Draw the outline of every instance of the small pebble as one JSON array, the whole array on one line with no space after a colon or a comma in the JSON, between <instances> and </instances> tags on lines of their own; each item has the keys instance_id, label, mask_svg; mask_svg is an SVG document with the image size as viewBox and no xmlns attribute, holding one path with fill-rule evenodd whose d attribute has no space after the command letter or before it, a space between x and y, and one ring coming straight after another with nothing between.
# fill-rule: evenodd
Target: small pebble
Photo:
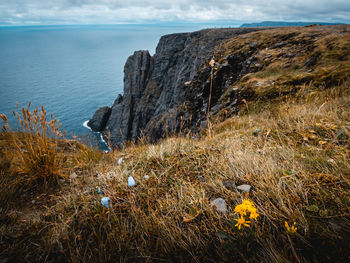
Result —
<instances>
[{"instance_id":1,"label":"small pebble","mask_svg":"<svg viewBox=\"0 0 350 263\"><path fill-rule=\"evenodd\" d=\"M256 128L253 132L254 137L255 136L258 136L262 131L262 129L260 128Z\"/></svg>"},{"instance_id":2,"label":"small pebble","mask_svg":"<svg viewBox=\"0 0 350 263\"><path fill-rule=\"evenodd\" d=\"M242 191L245 192L249 193L251 189L251 186L246 184L242 184L244 185L237 186L237 189Z\"/></svg>"},{"instance_id":3,"label":"small pebble","mask_svg":"<svg viewBox=\"0 0 350 263\"><path fill-rule=\"evenodd\" d=\"M111 201L109 197L103 197L101 200L101 204L107 208L109 208L110 203Z\"/></svg>"},{"instance_id":4,"label":"small pebble","mask_svg":"<svg viewBox=\"0 0 350 263\"><path fill-rule=\"evenodd\" d=\"M135 186L136 184L136 183L133 177L131 176L129 176L128 179L128 186Z\"/></svg>"},{"instance_id":5,"label":"small pebble","mask_svg":"<svg viewBox=\"0 0 350 263\"><path fill-rule=\"evenodd\" d=\"M230 189L228 190L232 190L235 186L235 184L233 180L227 180L222 182L225 188Z\"/></svg>"},{"instance_id":6,"label":"small pebble","mask_svg":"<svg viewBox=\"0 0 350 263\"><path fill-rule=\"evenodd\" d=\"M73 180L77 178L77 174L75 172L71 174L69 178L71 179L69 180Z\"/></svg>"},{"instance_id":7,"label":"small pebble","mask_svg":"<svg viewBox=\"0 0 350 263\"><path fill-rule=\"evenodd\" d=\"M212 205L215 206L216 210L221 213L227 213L227 205L225 200L221 198L218 198L212 201Z\"/></svg>"}]
</instances>

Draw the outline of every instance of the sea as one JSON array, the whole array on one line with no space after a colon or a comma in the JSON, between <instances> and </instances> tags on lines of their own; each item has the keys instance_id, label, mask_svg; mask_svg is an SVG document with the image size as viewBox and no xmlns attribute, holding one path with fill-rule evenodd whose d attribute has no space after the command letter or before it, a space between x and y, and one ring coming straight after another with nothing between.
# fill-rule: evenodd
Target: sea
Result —
<instances>
[{"instance_id":1,"label":"sea","mask_svg":"<svg viewBox=\"0 0 350 263\"><path fill-rule=\"evenodd\" d=\"M62 129L66 131L69 137L76 136L102 149L107 149L100 135L92 132L85 124L100 106L111 106L118 94L123 94L123 69L127 58L137 50L148 50L152 55L161 36L167 34L194 31L209 27L205 25L185 25L85 25L63 26L38 26L0 27L0 114L5 114L9 117L17 105L21 108L31 102L31 109L43 105L48 113L52 113L62 123ZM19 127L13 117L9 122L14 128Z\"/></svg>"}]
</instances>

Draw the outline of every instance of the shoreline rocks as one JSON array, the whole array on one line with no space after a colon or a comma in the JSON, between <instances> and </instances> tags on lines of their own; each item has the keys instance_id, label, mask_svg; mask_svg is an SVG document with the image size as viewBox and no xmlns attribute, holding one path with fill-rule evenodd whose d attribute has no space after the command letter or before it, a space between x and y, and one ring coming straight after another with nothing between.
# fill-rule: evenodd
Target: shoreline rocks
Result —
<instances>
[{"instance_id":1,"label":"shoreline rocks","mask_svg":"<svg viewBox=\"0 0 350 263\"><path fill-rule=\"evenodd\" d=\"M87 125L95 132L101 132L105 129L107 122L109 119L111 112L111 108L107 106L106 106L98 109L94 114L92 118L88 121Z\"/></svg>"}]
</instances>

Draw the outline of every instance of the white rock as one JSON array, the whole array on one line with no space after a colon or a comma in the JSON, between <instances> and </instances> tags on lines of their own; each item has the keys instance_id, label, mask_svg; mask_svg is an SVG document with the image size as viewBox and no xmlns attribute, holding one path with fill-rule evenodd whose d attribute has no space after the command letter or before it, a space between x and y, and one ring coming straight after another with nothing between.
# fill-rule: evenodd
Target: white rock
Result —
<instances>
[{"instance_id":1,"label":"white rock","mask_svg":"<svg viewBox=\"0 0 350 263\"><path fill-rule=\"evenodd\" d=\"M122 165L121 164L123 160L122 156L118 161L118 165Z\"/></svg>"},{"instance_id":2,"label":"white rock","mask_svg":"<svg viewBox=\"0 0 350 263\"><path fill-rule=\"evenodd\" d=\"M110 203L111 201L109 197L105 197L101 198L101 204L107 208L109 208Z\"/></svg>"},{"instance_id":3,"label":"white rock","mask_svg":"<svg viewBox=\"0 0 350 263\"><path fill-rule=\"evenodd\" d=\"M218 198L212 201L212 205L215 206L217 211L223 213L227 213L227 205L225 200L221 198Z\"/></svg>"},{"instance_id":4,"label":"white rock","mask_svg":"<svg viewBox=\"0 0 350 263\"><path fill-rule=\"evenodd\" d=\"M131 176L129 176L128 179L128 186L135 186L136 184L136 183L133 177Z\"/></svg>"},{"instance_id":5,"label":"white rock","mask_svg":"<svg viewBox=\"0 0 350 263\"><path fill-rule=\"evenodd\" d=\"M144 179L148 180L150 177L149 175L144 175Z\"/></svg>"},{"instance_id":6,"label":"white rock","mask_svg":"<svg viewBox=\"0 0 350 263\"><path fill-rule=\"evenodd\" d=\"M335 160L333 159L328 159L327 162L334 164L336 164Z\"/></svg>"},{"instance_id":7,"label":"white rock","mask_svg":"<svg viewBox=\"0 0 350 263\"><path fill-rule=\"evenodd\" d=\"M237 186L237 190L238 189L245 192L249 193L251 189L251 186L246 184L241 185Z\"/></svg>"},{"instance_id":8,"label":"white rock","mask_svg":"<svg viewBox=\"0 0 350 263\"><path fill-rule=\"evenodd\" d=\"M71 179L69 180L73 180L77 178L77 174L75 172L71 174L69 178Z\"/></svg>"}]
</instances>

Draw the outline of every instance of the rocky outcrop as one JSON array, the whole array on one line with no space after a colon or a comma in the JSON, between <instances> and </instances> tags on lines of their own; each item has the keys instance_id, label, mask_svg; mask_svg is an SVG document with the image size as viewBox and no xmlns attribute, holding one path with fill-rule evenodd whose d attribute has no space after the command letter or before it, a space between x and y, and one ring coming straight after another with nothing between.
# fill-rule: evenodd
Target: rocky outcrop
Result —
<instances>
[{"instance_id":1,"label":"rocky outcrop","mask_svg":"<svg viewBox=\"0 0 350 263\"><path fill-rule=\"evenodd\" d=\"M348 76L347 43L338 34L349 35L349 26L333 26L331 27L321 27L278 29L254 28L218 29L204 30L196 32L167 35L161 38L153 57L146 51L138 51L128 58L124 70L124 94L118 96L111 109L110 115L103 132L105 139L111 147L122 147L125 141L135 141L145 135L149 142L153 142L167 135L188 130L199 132L201 127L205 126L207 117L222 114L227 117L237 112L241 104L254 99L269 99L296 91L299 85L304 85L312 80L313 84L332 85ZM212 72L209 62L213 57L216 62ZM320 52L325 55L325 45L329 50L329 55L320 57ZM212 82L211 97L209 95ZM206 110L210 108L209 115Z\"/></svg>"},{"instance_id":2,"label":"rocky outcrop","mask_svg":"<svg viewBox=\"0 0 350 263\"><path fill-rule=\"evenodd\" d=\"M140 133L139 132L143 127L142 116L140 116L140 104L151 75L153 66L154 60L150 55L148 51L138 51L128 58L124 68L124 95L119 95L113 104L110 116L104 131L104 135L109 145L113 147L117 146L122 148L122 143L127 140L136 140ZM144 110L142 113L147 114Z\"/></svg>"},{"instance_id":3,"label":"rocky outcrop","mask_svg":"<svg viewBox=\"0 0 350 263\"><path fill-rule=\"evenodd\" d=\"M109 119L103 133L110 146L115 147L115 146L122 147L124 141L134 141L141 136L146 135L152 143L169 132L177 131L181 125L180 115L177 108L186 101L186 90L188 87L187 83L193 79L201 65L213 55L215 47L223 41L238 35L258 30L256 29L213 29L189 33L172 34L161 37L154 56L153 57L146 51L138 51L128 58L124 68L124 93L122 97L120 94L113 104Z\"/></svg>"},{"instance_id":4,"label":"rocky outcrop","mask_svg":"<svg viewBox=\"0 0 350 263\"><path fill-rule=\"evenodd\" d=\"M101 132L105 129L107 122L109 119L111 112L111 108L106 106L98 109L93 116L89 121L87 124L93 131L97 132Z\"/></svg>"}]
</instances>

